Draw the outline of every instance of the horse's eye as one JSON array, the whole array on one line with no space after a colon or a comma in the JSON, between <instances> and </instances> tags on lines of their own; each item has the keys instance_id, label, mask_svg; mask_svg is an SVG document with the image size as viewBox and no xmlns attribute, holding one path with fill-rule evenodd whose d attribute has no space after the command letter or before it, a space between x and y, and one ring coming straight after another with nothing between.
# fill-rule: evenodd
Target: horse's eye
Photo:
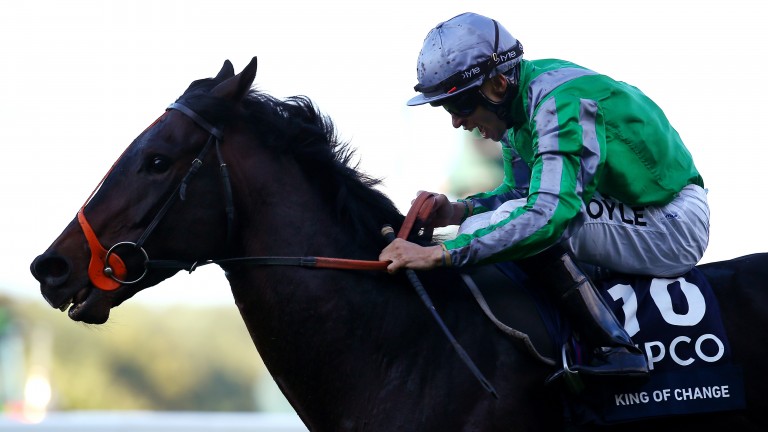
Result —
<instances>
[{"instance_id":1,"label":"horse's eye","mask_svg":"<svg viewBox=\"0 0 768 432\"><path fill-rule=\"evenodd\" d=\"M151 162L150 160L149 168L152 172L157 173L162 173L167 171L170 167L170 163L169 159L163 156L159 156L155 155L157 156L152 157Z\"/></svg>"}]
</instances>

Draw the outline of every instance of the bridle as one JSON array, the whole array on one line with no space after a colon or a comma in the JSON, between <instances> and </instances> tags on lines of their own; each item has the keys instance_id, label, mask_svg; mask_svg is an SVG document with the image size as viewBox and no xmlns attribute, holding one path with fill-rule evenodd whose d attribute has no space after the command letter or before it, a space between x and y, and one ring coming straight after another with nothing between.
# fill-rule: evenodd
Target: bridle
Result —
<instances>
[{"instance_id":1,"label":"bridle","mask_svg":"<svg viewBox=\"0 0 768 432\"><path fill-rule=\"evenodd\" d=\"M223 132L194 111L181 103L176 102L169 105L165 113L148 127L145 131L151 128L171 110L175 110L185 115L209 134L208 140L181 181L165 202L137 241L119 241L108 249L104 248L84 214L84 209L123 156L118 159L77 213L77 217L91 251L91 258L88 270L89 277L94 286L101 290L110 291L125 285L135 284L144 279L151 269L169 269L193 271L201 266L210 264L229 265L245 264L258 265L272 265L380 271L386 270L388 262L321 257L278 257L274 256L213 259L198 261L164 260L151 260L143 246L147 239L151 235L177 198L185 200L187 186L202 165L205 158L212 148L216 150L221 178L223 184L227 222L227 246L232 243L234 219L234 208L231 184L227 166L222 157L220 144L223 139ZM144 259L144 272L134 280L127 280L128 271L124 261L118 254L117 249L130 247L138 251Z\"/></svg>"},{"instance_id":2,"label":"bridle","mask_svg":"<svg viewBox=\"0 0 768 432\"><path fill-rule=\"evenodd\" d=\"M211 148L215 147L225 192L227 223L227 244L231 245L232 228L234 220L234 208L229 174L220 150L220 143L223 139L223 132L185 105L178 102L170 104L166 111L175 110L187 116L200 127L209 133L209 138L183 178L136 242L122 241L105 250L84 214L84 209L122 157L118 159L78 212L77 217L91 250L91 260L89 266L89 277L94 286L102 290L114 290L123 285L135 284L144 279L151 269L167 269L192 271L206 264L232 265L243 264L267 266L291 266L353 270L366 270L385 271L390 262L321 257L278 257L274 256L230 258L190 262L173 260L151 260L143 246L146 240L165 216L177 197L184 201L188 183L197 172ZM484 388L495 397L499 397L492 385L482 374L448 329L438 314L427 293L413 270L407 269L406 275L422 301L439 325L461 359ZM415 200L396 237L406 239L416 224L417 219L426 220L435 203L435 194L423 193ZM126 280L127 269L115 248L129 246L141 252L144 258L144 273L134 280ZM387 225L381 232L390 241L395 238L394 230ZM162 114L148 129L166 115ZM424 229L431 238L431 228Z\"/></svg>"}]
</instances>

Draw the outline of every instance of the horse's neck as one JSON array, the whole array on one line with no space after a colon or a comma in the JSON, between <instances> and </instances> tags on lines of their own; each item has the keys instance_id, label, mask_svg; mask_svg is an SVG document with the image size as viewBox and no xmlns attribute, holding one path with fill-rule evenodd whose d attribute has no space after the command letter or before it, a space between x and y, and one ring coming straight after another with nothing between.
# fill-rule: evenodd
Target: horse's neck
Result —
<instances>
[{"instance_id":1,"label":"horse's neck","mask_svg":"<svg viewBox=\"0 0 768 432\"><path fill-rule=\"evenodd\" d=\"M361 337L368 338L370 320L385 321L365 315L376 315L376 293L386 293L394 281L384 275L372 275L368 272L345 271L291 267L263 267L228 274L236 302L254 343L270 373L300 415L307 420L318 417L317 411L346 410L341 389L351 387L347 371L352 370L350 364L363 363L368 352L348 349L350 345L359 346ZM351 238L326 215L314 205L292 211L278 212L264 220L265 228L275 234L272 238L249 243L249 251L255 254L300 256L326 256L348 258L362 258L358 256L339 255ZM296 220L294 214L305 214L305 220ZM339 416L353 413L338 412Z\"/></svg>"},{"instance_id":2,"label":"horse's neck","mask_svg":"<svg viewBox=\"0 0 768 432\"><path fill-rule=\"evenodd\" d=\"M337 220L336 211L323 197L315 193L308 180L290 170L290 166L283 168L283 179L278 190L269 191L258 198L261 202L238 202L239 231L237 237L241 243L236 254L246 256L319 256L356 259L377 259L378 252L373 245L360 244L346 226ZM310 269L291 267L263 267L259 268L247 268L230 274L230 280L235 297L244 317L272 316L279 320L287 313L308 313L313 303L321 308L315 307L311 314L317 317L321 310L332 320L335 313L333 302L342 299L346 301L366 301L356 297L352 298L347 295L354 292L353 287L361 285L368 287L394 283L388 278L371 276L363 272ZM287 332L296 330L304 324L292 321L284 324L283 329ZM244 192L234 196L249 196ZM260 309L256 314L249 313L255 309ZM359 293L363 291L362 287L355 290ZM297 328L288 328L295 324Z\"/></svg>"},{"instance_id":3,"label":"horse's neck","mask_svg":"<svg viewBox=\"0 0 768 432\"><path fill-rule=\"evenodd\" d=\"M336 221L335 209L318 193L314 183L328 180L309 178L292 158L284 158L258 154L247 154L241 162L242 169L237 170L238 177L234 183L234 196L240 198L236 205L240 245L235 253L253 255L317 255L334 254L349 247L352 243L347 229ZM267 163L261 161L268 158L273 159Z\"/></svg>"},{"instance_id":4,"label":"horse's neck","mask_svg":"<svg viewBox=\"0 0 768 432\"><path fill-rule=\"evenodd\" d=\"M383 322L398 336L405 330L397 327L411 321L391 322L392 310L411 316L407 311L419 304L412 302L395 307L392 296L403 295L398 280L383 273L332 270L274 266L270 267L242 267L230 270L228 274L234 297L253 340L270 372L299 413L316 418L322 410L337 418L355 414L351 407L360 401L346 400L354 396L344 391L356 385L358 379L374 382L384 381L383 371L375 368L362 368L380 348L374 343L381 335ZM241 241L236 254L248 256L319 256L376 260L378 255L377 247L358 240L349 227L337 220L336 210L293 165L279 161L257 170L261 178L274 179L274 189L259 188L259 183L240 183L233 196L247 197L236 203L239 229L236 237ZM316 429L334 430L330 426Z\"/></svg>"},{"instance_id":5,"label":"horse's neck","mask_svg":"<svg viewBox=\"0 0 768 432\"><path fill-rule=\"evenodd\" d=\"M352 233L336 220L331 209L315 197L302 198L289 196L279 202L269 203L266 209L257 209L249 214L250 220L245 220L242 236L242 249L245 254L253 255L292 256L321 256L338 257L342 254L356 254L365 251L370 255L370 247L363 245L357 246ZM345 258L362 258L347 255Z\"/></svg>"}]
</instances>

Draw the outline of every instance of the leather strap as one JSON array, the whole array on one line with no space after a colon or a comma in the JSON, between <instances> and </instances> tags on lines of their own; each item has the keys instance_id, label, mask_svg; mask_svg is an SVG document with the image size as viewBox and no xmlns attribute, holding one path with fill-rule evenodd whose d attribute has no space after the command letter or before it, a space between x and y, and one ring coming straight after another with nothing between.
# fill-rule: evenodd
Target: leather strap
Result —
<instances>
[{"instance_id":1,"label":"leather strap","mask_svg":"<svg viewBox=\"0 0 768 432\"><path fill-rule=\"evenodd\" d=\"M428 192L421 192L414 201L406 217L404 222L399 231L397 237L403 239L407 239L411 236L417 234L419 230L424 230L424 236L427 238L432 238L433 228L428 226L431 221L433 212L437 201L437 194Z\"/></svg>"},{"instance_id":2,"label":"leather strap","mask_svg":"<svg viewBox=\"0 0 768 432\"><path fill-rule=\"evenodd\" d=\"M127 273L127 269L122 259L114 253L110 257L109 262L107 262L107 251L101 244L91 226L88 222L84 215L85 204L77 214L77 218L85 236L91 252L91 257L88 272L90 280L97 288L108 291L115 290L122 285L115 281L111 276L106 274L104 270L110 268L115 277L122 279L126 277Z\"/></svg>"},{"instance_id":3,"label":"leather strap","mask_svg":"<svg viewBox=\"0 0 768 432\"><path fill-rule=\"evenodd\" d=\"M199 267L210 264L215 264L223 266L234 265L281 266L292 266L334 269L385 271L389 263L385 261L361 260L338 258L306 256L302 257L291 257L264 256L260 257L244 257L194 262L189 262L173 260L150 260L146 263L149 268L182 269L192 272ZM405 239L418 233L414 230L424 229L424 235L431 237L433 228L424 228L431 220L431 216L435 206L437 194L422 192L413 203L398 234L399 238Z\"/></svg>"}]
</instances>

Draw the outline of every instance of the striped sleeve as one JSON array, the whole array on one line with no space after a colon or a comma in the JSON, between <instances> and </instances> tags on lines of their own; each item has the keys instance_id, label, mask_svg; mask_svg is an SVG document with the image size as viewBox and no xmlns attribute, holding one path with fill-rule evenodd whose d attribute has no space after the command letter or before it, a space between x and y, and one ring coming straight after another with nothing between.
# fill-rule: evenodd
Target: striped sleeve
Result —
<instances>
[{"instance_id":1,"label":"striped sleeve","mask_svg":"<svg viewBox=\"0 0 768 432\"><path fill-rule=\"evenodd\" d=\"M444 243L455 266L479 263L515 260L534 255L561 240L571 220L579 216L585 187L590 196L594 188L594 182L604 157L600 144L605 142L601 116L595 102L566 96L560 97L553 96L542 101L533 114L532 123L533 134L530 142L515 144L532 146L533 160L529 194L525 205L514 210L503 220L472 233L466 233Z\"/></svg>"}]
</instances>

